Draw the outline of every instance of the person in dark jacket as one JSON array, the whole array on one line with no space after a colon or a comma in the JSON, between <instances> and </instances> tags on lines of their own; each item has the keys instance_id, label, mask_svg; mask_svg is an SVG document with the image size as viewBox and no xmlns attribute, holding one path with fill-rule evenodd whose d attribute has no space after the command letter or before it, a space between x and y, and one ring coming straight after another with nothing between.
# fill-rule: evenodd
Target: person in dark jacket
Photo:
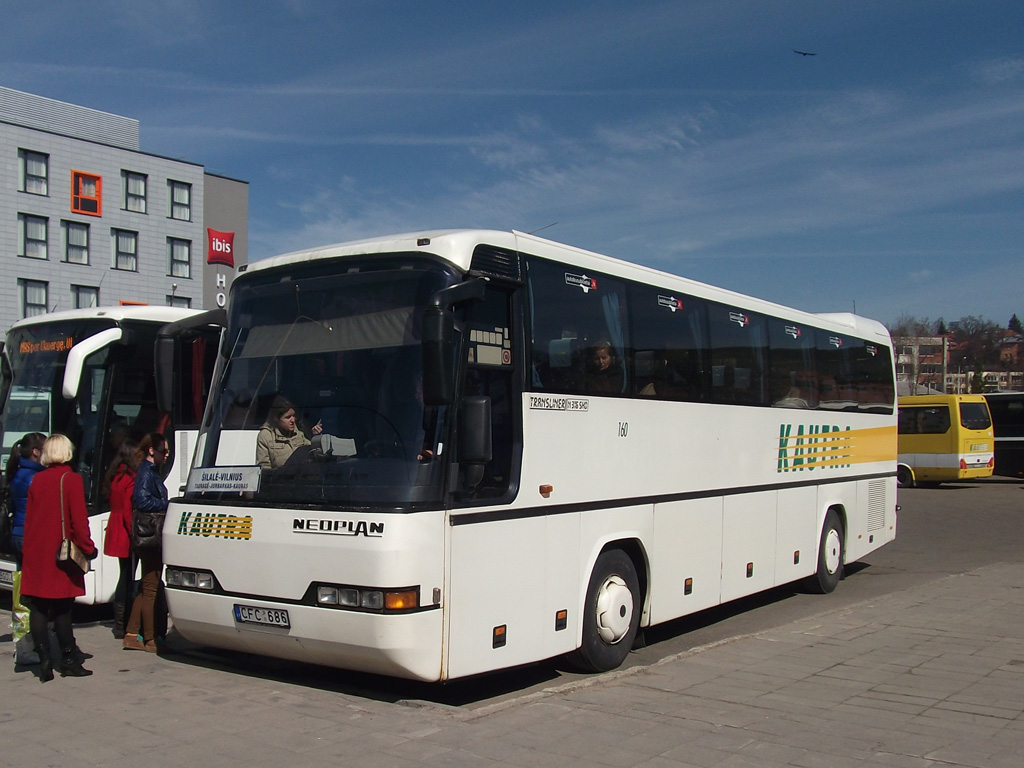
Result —
<instances>
[{"instance_id":1,"label":"person in dark jacket","mask_svg":"<svg viewBox=\"0 0 1024 768\"><path fill-rule=\"evenodd\" d=\"M134 600L123 640L123 649L157 652L155 629L155 610L162 569L162 550L159 542L141 549L133 539L133 549L141 561L142 581L141 594ZM165 437L156 431L146 435L140 443L138 451L140 459L132 497L133 517L141 512L156 513L165 513L168 506L168 494L158 469L166 462L169 451ZM142 642L138 637L141 628Z\"/></svg>"},{"instance_id":2,"label":"person in dark jacket","mask_svg":"<svg viewBox=\"0 0 1024 768\"><path fill-rule=\"evenodd\" d=\"M16 564L13 580L12 613L12 638L15 643L15 665L35 665L40 660L31 647L30 626L30 609L21 600L21 578L24 523L29 487L33 477L45 468L39 463L46 436L38 431L27 434L13 446L5 471L5 478L10 491L13 510L11 542Z\"/></svg>"},{"instance_id":3,"label":"person in dark jacket","mask_svg":"<svg viewBox=\"0 0 1024 768\"><path fill-rule=\"evenodd\" d=\"M74 444L63 434L54 434L44 442L40 463L47 468L36 474L29 487L24 525L22 593L31 603L31 635L39 660L39 678L44 683L54 678L49 643L49 622L53 623L62 654L60 670L63 677L81 677L91 675L83 666L73 633L71 614L74 598L85 594L84 574L77 570L65 570L57 565L56 556L63 537L71 539L87 557L96 557L97 549L91 538L82 478L69 467L74 451Z\"/></svg>"}]
</instances>

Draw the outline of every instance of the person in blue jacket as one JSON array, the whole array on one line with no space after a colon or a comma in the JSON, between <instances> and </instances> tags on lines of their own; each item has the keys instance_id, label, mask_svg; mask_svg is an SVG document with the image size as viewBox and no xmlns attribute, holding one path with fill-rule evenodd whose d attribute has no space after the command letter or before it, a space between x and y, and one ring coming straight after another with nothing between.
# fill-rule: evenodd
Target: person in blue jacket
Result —
<instances>
[{"instance_id":1,"label":"person in blue jacket","mask_svg":"<svg viewBox=\"0 0 1024 768\"><path fill-rule=\"evenodd\" d=\"M135 539L133 527L133 549L141 561L142 581L141 595L134 601L123 641L123 649L157 652L155 625L155 612L163 565L161 548L158 541L141 547ZM133 518L141 512L165 513L168 506L168 494L159 470L167 459L169 451L165 437L160 432L151 432L144 437L138 448L140 459L132 498ZM142 641L137 638L141 627Z\"/></svg>"},{"instance_id":2,"label":"person in blue jacket","mask_svg":"<svg viewBox=\"0 0 1024 768\"><path fill-rule=\"evenodd\" d=\"M29 633L30 609L20 601L20 589L25 516L29 486L34 476L44 468L40 462L45 435L37 432L25 434L13 447L5 469L5 478L10 491L13 509L11 542L16 561L16 566L13 582L12 615L12 637L15 642L15 665L30 665L38 663L39 659L33 649Z\"/></svg>"}]
</instances>

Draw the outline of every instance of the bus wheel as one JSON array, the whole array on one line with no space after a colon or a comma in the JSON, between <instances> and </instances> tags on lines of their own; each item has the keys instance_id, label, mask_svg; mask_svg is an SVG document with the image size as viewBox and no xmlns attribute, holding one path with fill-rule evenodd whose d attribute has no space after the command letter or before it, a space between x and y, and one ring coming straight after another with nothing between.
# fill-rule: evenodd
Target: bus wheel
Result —
<instances>
[{"instance_id":1,"label":"bus wheel","mask_svg":"<svg viewBox=\"0 0 1024 768\"><path fill-rule=\"evenodd\" d=\"M602 553L596 561L588 587L584 611L582 644L572 657L573 665L584 671L599 672L615 669L621 665L631 649L638 630L640 615L639 581L631 559L622 550L611 550Z\"/></svg>"},{"instance_id":2,"label":"bus wheel","mask_svg":"<svg viewBox=\"0 0 1024 768\"><path fill-rule=\"evenodd\" d=\"M842 527L839 516L835 510L830 509L826 515L821 535L816 573L810 579L809 585L812 591L822 594L830 593L835 590L843 574L844 544Z\"/></svg>"},{"instance_id":3,"label":"bus wheel","mask_svg":"<svg viewBox=\"0 0 1024 768\"><path fill-rule=\"evenodd\" d=\"M915 483L913 474L909 467L900 464L897 468L896 479L897 477L897 484L899 488L910 488L914 487Z\"/></svg>"}]
</instances>

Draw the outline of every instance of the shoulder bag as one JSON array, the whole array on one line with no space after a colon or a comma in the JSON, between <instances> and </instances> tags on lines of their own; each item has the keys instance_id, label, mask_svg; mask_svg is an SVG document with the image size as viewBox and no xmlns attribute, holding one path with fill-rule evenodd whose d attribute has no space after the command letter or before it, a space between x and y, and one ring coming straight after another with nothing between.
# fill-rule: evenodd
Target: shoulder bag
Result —
<instances>
[{"instance_id":1,"label":"shoulder bag","mask_svg":"<svg viewBox=\"0 0 1024 768\"><path fill-rule=\"evenodd\" d=\"M89 560L72 540L67 537L65 524L63 482L66 475L62 475L60 482L60 502L62 539L56 557L57 565L63 570L71 574L79 573L83 574L89 572L91 565Z\"/></svg>"},{"instance_id":2,"label":"shoulder bag","mask_svg":"<svg viewBox=\"0 0 1024 768\"><path fill-rule=\"evenodd\" d=\"M143 511L134 508L133 513L131 538L133 550L138 551L143 550L156 549L160 547L165 516L165 512Z\"/></svg>"}]
</instances>

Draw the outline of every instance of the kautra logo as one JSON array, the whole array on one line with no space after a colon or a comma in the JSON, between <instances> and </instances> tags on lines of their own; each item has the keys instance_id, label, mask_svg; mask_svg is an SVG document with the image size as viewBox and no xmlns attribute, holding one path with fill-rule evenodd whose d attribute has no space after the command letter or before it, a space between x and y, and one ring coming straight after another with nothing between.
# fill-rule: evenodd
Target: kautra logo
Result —
<instances>
[{"instance_id":1,"label":"kautra logo","mask_svg":"<svg viewBox=\"0 0 1024 768\"><path fill-rule=\"evenodd\" d=\"M816 469L836 469L849 467L853 452L851 426L843 428L837 425L810 425L781 423L779 431L777 472L812 471Z\"/></svg>"},{"instance_id":2,"label":"kautra logo","mask_svg":"<svg viewBox=\"0 0 1024 768\"><path fill-rule=\"evenodd\" d=\"M209 264L222 264L234 268L233 249L234 232L221 232L208 227L208 256L207 260Z\"/></svg>"}]
</instances>

